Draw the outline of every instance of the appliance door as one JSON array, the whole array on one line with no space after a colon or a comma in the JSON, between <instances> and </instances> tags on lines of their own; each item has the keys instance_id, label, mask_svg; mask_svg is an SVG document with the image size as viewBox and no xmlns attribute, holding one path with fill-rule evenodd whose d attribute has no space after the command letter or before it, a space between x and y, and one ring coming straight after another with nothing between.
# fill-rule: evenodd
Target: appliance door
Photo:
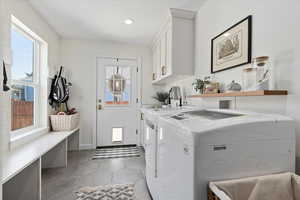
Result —
<instances>
[{"instance_id":1,"label":"appliance door","mask_svg":"<svg viewBox=\"0 0 300 200\"><path fill-rule=\"evenodd\" d=\"M146 129L145 136L145 150L146 170L146 179L149 190L152 196L153 200L158 200L158 196L157 175L157 134L156 127L154 123L148 119L145 119L145 131Z\"/></svg>"},{"instance_id":2,"label":"appliance door","mask_svg":"<svg viewBox=\"0 0 300 200\"><path fill-rule=\"evenodd\" d=\"M159 200L194 200L194 153L192 136L188 133L183 130L179 130L170 124L160 122L158 125L158 171L159 193Z\"/></svg>"}]
</instances>

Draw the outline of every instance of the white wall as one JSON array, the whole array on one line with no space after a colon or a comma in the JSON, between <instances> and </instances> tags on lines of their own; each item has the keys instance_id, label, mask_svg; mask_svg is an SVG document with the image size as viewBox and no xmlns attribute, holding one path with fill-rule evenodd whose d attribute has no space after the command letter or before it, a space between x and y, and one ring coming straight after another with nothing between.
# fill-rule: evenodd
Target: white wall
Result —
<instances>
[{"instance_id":1,"label":"white wall","mask_svg":"<svg viewBox=\"0 0 300 200\"><path fill-rule=\"evenodd\" d=\"M4 59L7 64L8 62L7 70L10 71L11 58L10 37L10 16L13 15L23 22L29 28L38 35L46 42L48 43L48 66L43 66L48 68L51 74L59 66L60 62L60 37L47 23L32 7L28 1L24 0L5 0L4 2L5 10L0 13L3 18L1 25L3 26L3 30L1 31L0 44L4 54ZM4 136L3 143L4 141L4 147L7 151L9 147L9 141L10 137L9 133L10 129L10 104L9 93L6 93L4 97L1 96L1 100L2 108L0 105L0 109L3 108L1 111L5 120L1 122L3 122L4 126L1 126L1 132Z\"/></svg>"},{"instance_id":2,"label":"white wall","mask_svg":"<svg viewBox=\"0 0 300 200\"><path fill-rule=\"evenodd\" d=\"M2 63L1 61L0 68L0 177L2 177L2 165L3 167L2 161L2 157L5 150L5 144L4 139L6 138L5 135L7 134L6 115L4 111L6 105L4 100L6 99L5 94L3 91L3 72ZM0 0L0 61L4 60L3 59L3 42L5 38L2 36L4 36L3 32L4 28L3 24L4 12L4 7L3 0ZM0 200L2 200L2 184L0 181Z\"/></svg>"},{"instance_id":3,"label":"white wall","mask_svg":"<svg viewBox=\"0 0 300 200\"><path fill-rule=\"evenodd\" d=\"M151 83L152 66L151 53L150 49L146 47L135 46L126 44L122 44L104 41L74 40L62 40L62 45L61 49L62 55L62 63L71 73L71 80L73 84L70 101L70 105L75 107L79 110L81 117L80 127L81 129L81 135L80 140L81 148L86 149L95 147L96 137L95 139L96 128L95 130L96 110L96 57L109 57L132 58L142 58L142 101L144 104L153 103L151 98L153 91Z\"/></svg>"},{"instance_id":4,"label":"white wall","mask_svg":"<svg viewBox=\"0 0 300 200\"><path fill-rule=\"evenodd\" d=\"M246 1L240 0L228 0L224 1L216 0L207 0L200 9L196 21L196 58L195 75L202 78L210 73L211 44L211 39L231 26L249 15L253 15L253 57L267 55L271 57L274 69L276 82L275 84L277 89L287 89L290 94L288 97L261 97L237 98L237 107L241 109L250 109L259 111L263 111L284 113L292 117L297 120L297 156L300 156L300 86L299 82L300 66L300 36L300 28L299 24L300 14L300 0L290 0L286 1L278 0L251 0ZM242 76L242 66L234 69L218 73L216 75L217 80L223 82L228 83L233 80L241 82ZM194 78L171 84L183 85L190 94L193 93L191 84ZM197 100L198 103L208 105L212 107L217 106L216 100L211 99L206 101Z\"/></svg>"},{"instance_id":5,"label":"white wall","mask_svg":"<svg viewBox=\"0 0 300 200\"><path fill-rule=\"evenodd\" d=\"M4 107L4 102L2 101L1 100L3 98L4 94L2 89L3 87L3 76L2 65L0 64L1 67L0 68L0 177L2 177L2 157L4 149L3 148L4 144L3 143L4 139L5 129L3 129L4 125L5 122L3 113ZM3 20L3 10L4 12L3 5L3 0L0 0L0 61L2 61L3 57L2 56L3 52L2 45L3 38L1 37L3 34L2 35L3 28L2 24ZM0 200L2 200L2 184L0 181Z\"/></svg>"}]
</instances>

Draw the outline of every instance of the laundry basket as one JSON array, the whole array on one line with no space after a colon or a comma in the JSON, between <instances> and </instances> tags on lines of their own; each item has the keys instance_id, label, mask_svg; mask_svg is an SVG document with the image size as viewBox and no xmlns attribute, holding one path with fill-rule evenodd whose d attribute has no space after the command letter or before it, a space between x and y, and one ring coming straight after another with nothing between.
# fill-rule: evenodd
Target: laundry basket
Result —
<instances>
[{"instance_id":1,"label":"laundry basket","mask_svg":"<svg viewBox=\"0 0 300 200\"><path fill-rule=\"evenodd\" d=\"M287 173L275 174L271 175L255 177L224 181L214 182L209 182L208 195L208 200L249 200L247 199L256 200L300 200L300 177L295 174L287 172Z\"/></svg>"},{"instance_id":2,"label":"laundry basket","mask_svg":"<svg viewBox=\"0 0 300 200\"><path fill-rule=\"evenodd\" d=\"M78 127L79 122L79 118L80 118L78 113L71 115L50 115L50 119L53 132L54 131L69 131L74 129Z\"/></svg>"}]
</instances>

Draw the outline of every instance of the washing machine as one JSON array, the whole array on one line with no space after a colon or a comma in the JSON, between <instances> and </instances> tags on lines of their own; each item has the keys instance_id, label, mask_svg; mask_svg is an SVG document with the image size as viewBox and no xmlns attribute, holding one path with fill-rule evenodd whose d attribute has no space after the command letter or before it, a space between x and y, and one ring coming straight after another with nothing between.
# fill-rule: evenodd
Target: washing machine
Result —
<instances>
[{"instance_id":1,"label":"washing machine","mask_svg":"<svg viewBox=\"0 0 300 200\"><path fill-rule=\"evenodd\" d=\"M161 109L157 110L150 108L142 108L141 111L144 115L143 125L144 129L143 137L144 141L143 141L145 152L145 158L146 164L145 175L148 188L152 196L153 200L159 200L159 194L160 186L158 178L158 143L160 135L158 129L158 125L159 117L171 115L175 115L177 113L194 109L196 107L186 106L181 108L173 108Z\"/></svg>"},{"instance_id":2,"label":"washing machine","mask_svg":"<svg viewBox=\"0 0 300 200\"><path fill-rule=\"evenodd\" d=\"M207 185L209 181L223 180L282 172L295 172L295 125L293 120L285 116L247 112L223 110L194 110L160 117L158 121L157 150L157 158L156 187L158 190L155 200L207 200Z\"/></svg>"}]
</instances>

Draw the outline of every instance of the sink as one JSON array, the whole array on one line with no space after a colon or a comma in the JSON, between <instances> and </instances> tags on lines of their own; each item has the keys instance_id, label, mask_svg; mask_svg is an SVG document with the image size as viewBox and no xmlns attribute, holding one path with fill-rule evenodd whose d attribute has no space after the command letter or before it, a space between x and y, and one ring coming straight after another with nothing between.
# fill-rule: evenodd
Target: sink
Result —
<instances>
[{"instance_id":1,"label":"sink","mask_svg":"<svg viewBox=\"0 0 300 200\"><path fill-rule=\"evenodd\" d=\"M192 111L184 112L174 115L170 117L177 120L183 120L196 117L200 117L206 119L212 120L216 120L230 118L242 116L242 114L237 114L221 112L212 111L204 110L196 110Z\"/></svg>"}]
</instances>

